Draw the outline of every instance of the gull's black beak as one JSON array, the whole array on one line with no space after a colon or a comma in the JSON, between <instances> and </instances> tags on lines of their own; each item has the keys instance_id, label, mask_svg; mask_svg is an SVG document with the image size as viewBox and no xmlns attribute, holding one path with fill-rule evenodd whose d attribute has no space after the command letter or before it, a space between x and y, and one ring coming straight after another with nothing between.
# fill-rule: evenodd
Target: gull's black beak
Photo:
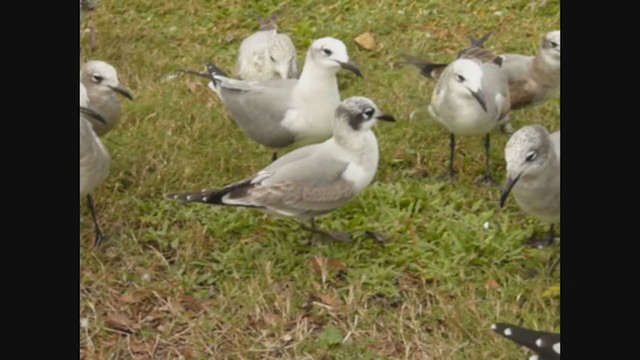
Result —
<instances>
[{"instance_id":1,"label":"gull's black beak","mask_svg":"<svg viewBox=\"0 0 640 360\"><path fill-rule=\"evenodd\" d=\"M103 116L94 110L89 108L80 106L80 112L87 115L104 124L106 124L106 121Z\"/></svg>"},{"instance_id":2,"label":"gull's black beak","mask_svg":"<svg viewBox=\"0 0 640 360\"><path fill-rule=\"evenodd\" d=\"M361 72L353 63L349 62L344 62L336 61L342 68L353 72L354 73L358 76L360 77L364 77L363 76Z\"/></svg>"},{"instance_id":3,"label":"gull's black beak","mask_svg":"<svg viewBox=\"0 0 640 360\"><path fill-rule=\"evenodd\" d=\"M391 122L396 122L395 118L392 116L387 114L383 114L381 115L376 117L377 120L379 120Z\"/></svg>"},{"instance_id":4,"label":"gull's black beak","mask_svg":"<svg viewBox=\"0 0 640 360\"><path fill-rule=\"evenodd\" d=\"M112 86L108 86L109 88L123 96L124 96L130 100L132 100L134 99L130 92L124 88Z\"/></svg>"},{"instance_id":5,"label":"gull's black beak","mask_svg":"<svg viewBox=\"0 0 640 360\"><path fill-rule=\"evenodd\" d=\"M481 106L486 113L487 111L486 103L483 97L483 93L480 90L476 92L470 90L470 91L472 95L478 102Z\"/></svg>"},{"instance_id":6,"label":"gull's black beak","mask_svg":"<svg viewBox=\"0 0 640 360\"><path fill-rule=\"evenodd\" d=\"M521 175L519 175L514 179L513 179L509 177L507 183L503 189L500 199L500 207L502 208L504 205L508 196L515 185L519 179Z\"/></svg>"}]
</instances>

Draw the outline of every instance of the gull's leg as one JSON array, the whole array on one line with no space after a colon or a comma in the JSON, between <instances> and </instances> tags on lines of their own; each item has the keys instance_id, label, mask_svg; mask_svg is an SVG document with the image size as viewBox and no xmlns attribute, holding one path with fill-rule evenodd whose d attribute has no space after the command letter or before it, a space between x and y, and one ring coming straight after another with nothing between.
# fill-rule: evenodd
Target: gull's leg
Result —
<instances>
[{"instance_id":1,"label":"gull's leg","mask_svg":"<svg viewBox=\"0 0 640 360\"><path fill-rule=\"evenodd\" d=\"M555 233L554 224L551 224L549 229L548 236L544 238L540 239L540 238L533 237L527 241L527 245L531 246L532 247L543 248L549 246L554 243L555 237Z\"/></svg>"},{"instance_id":2,"label":"gull's leg","mask_svg":"<svg viewBox=\"0 0 640 360\"><path fill-rule=\"evenodd\" d=\"M315 220L313 217L310 221L310 226L301 221L300 224L301 228L305 230L313 233L322 235L330 239L338 242L349 243L354 242L350 238L348 234L341 232L327 230L323 230L316 227Z\"/></svg>"},{"instance_id":3,"label":"gull's leg","mask_svg":"<svg viewBox=\"0 0 640 360\"><path fill-rule=\"evenodd\" d=\"M272 157L272 162L275 162L278 158L277 152L273 152Z\"/></svg>"},{"instance_id":4,"label":"gull's leg","mask_svg":"<svg viewBox=\"0 0 640 360\"><path fill-rule=\"evenodd\" d=\"M440 178L445 179L452 179L455 177L456 173L454 167L455 145L455 135L452 133L450 133L450 143L449 141L450 153L449 166L448 173L441 176Z\"/></svg>"},{"instance_id":5,"label":"gull's leg","mask_svg":"<svg viewBox=\"0 0 640 360\"><path fill-rule=\"evenodd\" d=\"M490 133L486 133L484 144L485 152L485 165L486 169L485 171L485 175L481 178L480 183L499 186L499 184L493 179L491 175L490 156Z\"/></svg>"},{"instance_id":6,"label":"gull's leg","mask_svg":"<svg viewBox=\"0 0 640 360\"><path fill-rule=\"evenodd\" d=\"M96 218L93 199L90 193L87 197L89 210L92 217L95 229L96 237L95 236L94 246L96 247L103 241L104 237Z\"/></svg>"},{"instance_id":7,"label":"gull's leg","mask_svg":"<svg viewBox=\"0 0 640 360\"><path fill-rule=\"evenodd\" d=\"M96 31L94 22L91 19L89 27L90 31L90 47L92 52L96 50L96 42L95 35Z\"/></svg>"}]
</instances>

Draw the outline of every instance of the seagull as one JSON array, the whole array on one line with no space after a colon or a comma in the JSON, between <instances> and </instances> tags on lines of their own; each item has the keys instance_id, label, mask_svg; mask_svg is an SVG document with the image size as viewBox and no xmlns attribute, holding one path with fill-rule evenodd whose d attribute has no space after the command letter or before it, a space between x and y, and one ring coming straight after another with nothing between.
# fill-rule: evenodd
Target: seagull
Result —
<instances>
[{"instance_id":1,"label":"seagull","mask_svg":"<svg viewBox=\"0 0 640 360\"><path fill-rule=\"evenodd\" d=\"M547 32L542 39L538 53L534 56L507 53L498 55L482 47L492 33L483 36L480 40L470 37L471 47L459 52L458 58L474 58L482 62L499 62L501 71L506 74L509 86L511 110L517 110L537 105L556 96L560 88L560 30ZM407 61L420 69L423 76L433 79L438 80L444 69L449 64L443 63L434 63L409 55L403 55ZM510 126L510 117L508 116L501 121L501 130L506 134L512 133Z\"/></svg>"},{"instance_id":2,"label":"seagull","mask_svg":"<svg viewBox=\"0 0 640 360\"><path fill-rule=\"evenodd\" d=\"M534 331L510 324L504 323L495 323L490 328L496 333L519 344L528 348L536 353L537 355L530 357L529 360L560 360L560 333L555 333Z\"/></svg>"},{"instance_id":3,"label":"seagull","mask_svg":"<svg viewBox=\"0 0 640 360\"><path fill-rule=\"evenodd\" d=\"M507 181L500 196L500 206L503 207L510 193L514 194L516 201L522 210L542 221L551 224L548 237L541 240L533 239L531 244L539 246L551 245L555 238L554 225L560 221L560 131L550 134L545 128L539 125L530 125L520 129L511 136L505 148L505 156L507 164Z\"/></svg>"},{"instance_id":4,"label":"seagull","mask_svg":"<svg viewBox=\"0 0 640 360\"><path fill-rule=\"evenodd\" d=\"M482 63L478 60L462 58L454 61L444 69L433 92L429 109L431 115L450 131L450 156L448 177L452 179L455 175L454 165L455 143L455 135L485 135L486 171L481 181L488 183L494 182L491 176L490 159L490 131L502 121L509 112L509 91L505 77L499 70L499 65L495 63Z\"/></svg>"},{"instance_id":5,"label":"seagull","mask_svg":"<svg viewBox=\"0 0 640 360\"><path fill-rule=\"evenodd\" d=\"M275 24L275 15L272 15L268 22L264 23L259 30L242 41L239 51L239 55L236 64L236 74L239 79L249 81L262 81L280 78L281 79L296 78L298 75L298 69L296 49L291 39L288 35L277 32L277 28Z\"/></svg>"},{"instance_id":6,"label":"seagull","mask_svg":"<svg viewBox=\"0 0 640 360\"><path fill-rule=\"evenodd\" d=\"M336 74L340 69L346 69L362 77L360 70L350 61L345 44L338 39L326 37L314 41L308 51L303 69L299 79L277 79L258 82L254 82L232 79L213 64L208 64L208 75L186 70L181 71L205 77L212 80L207 86L218 95L236 123L253 140L267 147L278 149L293 145L297 147L322 142L332 136L332 123L335 110L340 103L340 97L337 83ZM273 159L277 159L277 153L274 153Z\"/></svg>"},{"instance_id":7,"label":"seagull","mask_svg":"<svg viewBox=\"0 0 640 360\"><path fill-rule=\"evenodd\" d=\"M302 229L321 234L336 241L350 242L349 235L338 232L321 230L315 227L314 217L326 214L341 207L361 193L372 182L377 170L379 155L378 142L372 130L377 121L396 121L391 115L383 114L372 100L362 97L350 97L344 101L334 110L333 137L320 144L314 144L299 148L278 159L256 174L239 182L230 184L220 189L206 190L195 192L168 194L167 198L216 205L258 209L269 214L295 218L300 220Z\"/></svg>"},{"instance_id":8,"label":"seagull","mask_svg":"<svg viewBox=\"0 0 640 360\"><path fill-rule=\"evenodd\" d=\"M88 204L93 221L96 235L94 243L95 246L99 245L103 238L103 234L97 221L94 207L94 203L91 193L96 187L104 181L108 174L109 170L110 157L106 148L94 131L90 120L106 123L104 117L97 111L91 107L84 84L80 83L80 198L87 196Z\"/></svg>"},{"instance_id":9,"label":"seagull","mask_svg":"<svg viewBox=\"0 0 640 360\"><path fill-rule=\"evenodd\" d=\"M103 115L107 123L101 123L90 118L94 130L99 136L103 136L116 126L120 120L121 114L121 107L117 95L121 95L133 101L133 97L129 91L120 86L116 70L113 66L103 61L93 60L85 63L80 72L80 80L86 88L91 105Z\"/></svg>"}]
</instances>

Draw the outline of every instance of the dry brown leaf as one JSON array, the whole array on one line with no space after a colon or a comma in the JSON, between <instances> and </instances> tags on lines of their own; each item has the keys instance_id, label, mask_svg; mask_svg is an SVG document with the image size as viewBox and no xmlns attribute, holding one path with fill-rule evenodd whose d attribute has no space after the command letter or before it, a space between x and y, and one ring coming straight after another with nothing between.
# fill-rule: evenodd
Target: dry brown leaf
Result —
<instances>
[{"instance_id":1,"label":"dry brown leaf","mask_svg":"<svg viewBox=\"0 0 640 360\"><path fill-rule=\"evenodd\" d=\"M120 299L123 303L128 304L132 304L137 303L143 300L148 297L151 293L152 292L148 291L143 290L141 291L137 291L132 294L124 294Z\"/></svg>"},{"instance_id":2,"label":"dry brown leaf","mask_svg":"<svg viewBox=\"0 0 640 360\"><path fill-rule=\"evenodd\" d=\"M106 320L107 325L111 328L122 331L131 333L139 328L133 321L123 314L117 314L114 313L107 315Z\"/></svg>"},{"instance_id":3,"label":"dry brown leaf","mask_svg":"<svg viewBox=\"0 0 640 360\"><path fill-rule=\"evenodd\" d=\"M188 80L186 82L186 86L187 88L191 93L195 93L197 88L199 85L198 83Z\"/></svg>"},{"instance_id":4,"label":"dry brown leaf","mask_svg":"<svg viewBox=\"0 0 640 360\"><path fill-rule=\"evenodd\" d=\"M131 341L130 345L131 351L135 354L147 354L151 352L153 348L153 345L149 343L139 342L135 341Z\"/></svg>"},{"instance_id":5,"label":"dry brown leaf","mask_svg":"<svg viewBox=\"0 0 640 360\"><path fill-rule=\"evenodd\" d=\"M354 40L357 45L364 49L369 50L374 50L376 47L376 43L372 33L368 31L357 36Z\"/></svg>"},{"instance_id":6,"label":"dry brown leaf","mask_svg":"<svg viewBox=\"0 0 640 360\"><path fill-rule=\"evenodd\" d=\"M334 306L341 305L341 301L339 299L332 295L324 294L322 294L317 296L321 301L323 303L330 306Z\"/></svg>"},{"instance_id":7,"label":"dry brown leaf","mask_svg":"<svg viewBox=\"0 0 640 360\"><path fill-rule=\"evenodd\" d=\"M280 316L273 314L266 314L262 316L264 321L267 326L272 326L276 324L281 318Z\"/></svg>"},{"instance_id":8,"label":"dry brown leaf","mask_svg":"<svg viewBox=\"0 0 640 360\"><path fill-rule=\"evenodd\" d=\"M346 269L346 265L342 261L334 259L330 259L323 257L313 257L309 262L309 264L313 270L317 273L322 273L322 268L324 267L328 270L342 270Z\"/></svg>"},{"instance_id":9,"label":"dry brown leaf","mask_svg":"<svg viewBox=\"0 0 640 360\"><path fill-rule=\"evenodd\" d=\"M485 285L486 288L489 289L495 289L500 288L500 286L497 282L496 280L490 279Z\"/></svg>"}]
</instances>

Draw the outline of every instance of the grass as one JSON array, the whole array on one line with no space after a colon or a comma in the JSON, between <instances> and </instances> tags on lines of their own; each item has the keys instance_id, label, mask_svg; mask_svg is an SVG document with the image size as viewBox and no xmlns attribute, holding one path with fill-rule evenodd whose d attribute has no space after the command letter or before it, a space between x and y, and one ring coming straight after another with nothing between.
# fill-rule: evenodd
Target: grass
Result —
<instances>
[{"instance_id":1,"label":"grass","mask_svg":"<svg viewBox=\"0 0 640 360\"><path fill-rule=\"evenodd\" d=\"M208 1L104 0L89 18L96 24L98 49L91 53L86 35L81 38L82 60L102 59L117 67L121 83L135 94L135 102L124 101L122 124L104 138L112 158L110 175L95 193L99 218L108 239L102 248L92 250L93 228L83 200L80 229L80 352L83 359L520 359L530 353L488 330L494 321L512 322L540 330L554 330L560 322L560 298L543 296L544 291L559 282L559 274L530 276L532 272L542 273L559 255L559 248L527 249L521 244L534 233L545 231L547 226L523 214L511 198L504 210L498 207L499 188L474 185L483 168L482 137L458 137L458 180L450 184L436 178L447 169L448 139L445 129L430 118L426 109L434 84L418 76L416 70L400 64L399 53L410 53L438 61L450 61L470 36L496 31L487 45L500 52L535 53L542 34L560 27L559 1L312 1ZM240 41L258 27L249 9L265 15L287 5L278 25L291 34L302 61L311 40L329 35L342 39L366 78L360 79L345 71L338 74L342 99L358 94L375 100L382 111L395 115L399 122L376 127L382 159L374 183L348 205L320 219L322 226L350 231L357 238L354 245L314 242L290 220L267 217L258 212L193 204L186 206L162 198L165 193L220 186L252 174L269 163L271 151L250 141L231 121L203 79L182 75L171 77L178 68L202 69L209 60L226 69L232 69ZM560 128L560 99L512 114L515 128L537 122L554 131ZM503 151L507 138L497 132L493 138L492 158L496 179L504 180L505 166ZM358 48L351 40L364 31L372 31L379 46L373 52ZM389 236L383 245L364 236L365 230L377 230Z\"/></svg>"}]
</instances>

